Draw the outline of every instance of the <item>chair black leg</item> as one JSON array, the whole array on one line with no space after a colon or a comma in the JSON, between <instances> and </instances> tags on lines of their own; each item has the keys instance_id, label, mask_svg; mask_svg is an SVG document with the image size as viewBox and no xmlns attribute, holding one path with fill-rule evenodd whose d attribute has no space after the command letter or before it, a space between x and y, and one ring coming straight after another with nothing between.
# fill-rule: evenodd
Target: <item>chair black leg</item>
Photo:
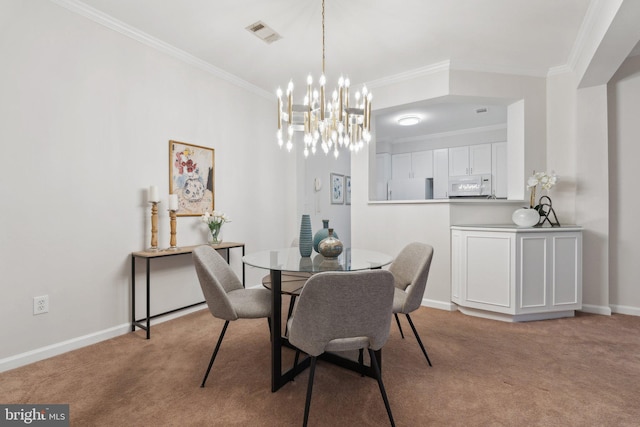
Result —
<instances>
[{"instance_id":1,"label":"chair black leg","mask_svg":"<svg viewBox=\"0 0 640 427\"><path fill-rule=\"evenodd\" d=\"M313 385L316 362L317 358L315 356L311 356L308 387L305 405L303 427L306 427L308 423L308 418L311 398Z\"/></svg>"},{"instance_id":2,"label":"chair black leg","mask_svg":"<svg viewBox=\"0 0 640 427\"><path fill-rule=\"evenodd\" d=\"M227 328L229 324L229 321L225 321L222 331L220 335L213 353L205 375L202 382L201 387L204 387L206 381L211 369L224 336Z\"/></svg>"},{"instance_id":3,"label":"chair black leg","mask_svg":"<svg viewBox=\"0 0 640 427\"><path fill-rule=\"evenodd\" d=\"M270 337L272 336L271 329L272 329L271 318L272 317L267 317L267 320L269 329L269 333Z\"/></svg>"},{"instance_id":4,"label":"chair black leg","mask_svg":"<svg viewBox=\"0 0 640 427\"><path fill-rule=\"evenodd\" d=\"M406 316L412 329L414 334L427 361L430 367L432 365L425 349L417 331L408 313Z\"/></svg>"},{"instance_id":5,"label":"chair black leg","mask_svg":"<svg viewBox=\"0 0 640 427\"><path fill-rule=\"evenodd\" d=\"M293 370L294 368L294 371L298 364L300 354L300 350L296 350L295 357L294 356L294 361Z\"/></svg>"},{"instance_id":6,"label":"chair black leg","mask_svg":"<svg viewBox=\"0 0 640 427\"><path fill-rule=\"evenodd\" d=\"M290 301L289 309L288 310L287 321L285 324L285 336L288 336L288 320L291 318L295 303L296 299L296 295L292 295Z\"/></svg>"},{"instance_id":7,"label":"chair black leg","mask_svg":"<svg viewBox=\"0 0 640 427\"><path fill-rule=\"evenodd\" d=\"M404 335L402 329L399 319L398 314L396 313L394 313L395 319L398 327L401 334L402 339L404 339Z\"/></svg>"},{"instance_id":8,"label":"chair black leg","mask_svg":"<svg viewBox=\"0 0 640 427\"><path fill-rule=\"evenodd\" d=\"M387 396L382 380L380 370L377 362L377 358L375 356L374 351L369 348L369 353L371 360L371 364L374 369L379 387L389 418L392 427L395 427L395 423L392 414Z\"/></svg>"},{"instance_id":9,"label":"chair black leg","mask_svg":"<svg viewBox=\"0 0 640 427\"><path fill-rule=\"evenodd\" d=\"M359 357L358 359L361 371L361 376L364 377L365 375L364 359L363 354L363 349L359 349Z\"/></svg>"}]
</instances>

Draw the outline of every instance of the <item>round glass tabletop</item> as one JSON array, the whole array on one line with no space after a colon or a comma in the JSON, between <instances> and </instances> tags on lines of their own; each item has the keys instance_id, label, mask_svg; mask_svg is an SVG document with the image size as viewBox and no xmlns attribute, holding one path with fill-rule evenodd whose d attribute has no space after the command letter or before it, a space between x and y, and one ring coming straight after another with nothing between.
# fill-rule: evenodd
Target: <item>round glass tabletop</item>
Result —
<instances>
[{"instance_id":1,"label":"round glass tabletop","mask_svg":"<svg viewBox=\"0 0 640 427\"><path fill-rule=\"evenodd\" d=\"M309 257L302 257L298 247L289 247L280 249L257 252L245 255L242 259L245 264L259 268L292 272L307 272L312 273L324 271L353 271L380 268L391 263L393 259L390 255L376 251L353 248L346 248L337 259L326 259L322 255L314 253Z\"/></svg>"}]
</instances>

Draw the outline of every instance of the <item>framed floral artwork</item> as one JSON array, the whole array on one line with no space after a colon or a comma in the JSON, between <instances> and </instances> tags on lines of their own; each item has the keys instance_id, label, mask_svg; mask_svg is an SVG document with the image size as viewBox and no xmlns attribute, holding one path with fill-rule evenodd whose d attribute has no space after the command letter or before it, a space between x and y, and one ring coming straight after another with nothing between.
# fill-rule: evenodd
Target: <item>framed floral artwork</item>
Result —
<instances>
[{"instance_id":1,"label":"framed floral artwork","mask_svg":"<svg viewBox=\"0 0 640 427\"><path fill-rule=\"evenodd\" d=\"M201 216L205 211L213 212L214 208L214 149L171 140L169 144L169 193L178 195L178 209L176 215L181 216Z\"/></svg>"},{"instance_id":2,"label":"framed floral artwork","mask_svg":"<svg viewBox=\"0 0 640 427\"><path fill-rule=\"evenodd\" d=\"M344 204L344 175L332 173L330 174L331 192L331 204Z\"/></svg>"},{"instance_id":3,"label":"framed floral artwork","mask_svg":"<svg viewBox=\"0 0 640 427\"><path fill-rule=\"evenodd\" d=\"M349 176L345 176L345 204L350 205L351 203L351 177Z\"/></svg>"}]
</instances>

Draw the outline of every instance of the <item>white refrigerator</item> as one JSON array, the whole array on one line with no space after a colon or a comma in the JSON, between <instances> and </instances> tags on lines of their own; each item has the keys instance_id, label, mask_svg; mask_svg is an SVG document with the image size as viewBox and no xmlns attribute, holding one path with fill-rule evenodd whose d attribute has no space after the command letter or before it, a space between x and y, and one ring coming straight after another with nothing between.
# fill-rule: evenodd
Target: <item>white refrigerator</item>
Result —
<instances>
[{"instance_id":1,"label":"white refrigerator","mask_svg":"<svg viewBox=\"0 0 640 427\"><path fill-rule=\"evenodd\" d=\"M418 200L433 199L433 178L410 178L406 179L396 179L388 181L387 190L388 200Z\"/></svg>"}]
</instances>

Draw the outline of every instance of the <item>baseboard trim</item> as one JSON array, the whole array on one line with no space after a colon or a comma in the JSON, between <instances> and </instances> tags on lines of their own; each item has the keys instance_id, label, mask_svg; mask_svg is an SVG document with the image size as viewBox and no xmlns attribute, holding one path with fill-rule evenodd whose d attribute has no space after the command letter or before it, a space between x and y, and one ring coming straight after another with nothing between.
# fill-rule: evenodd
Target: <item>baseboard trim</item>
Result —
<instances>
[{"instance_id":1,"label":"baseboard trim","mask_svg":"<svg viewBox=\"0 0 640 427\"><path fill-rule=\"evenodd\" d=\"M82 336L32 350L19 354L0 359L0 373L23 366L78 349L131 332L131 323L126 323ZM151 326L161 323L201 310L206 309L206 305L201 305L151 320Z\"/></svg>"},{"instance_id":2,"label":"baseboard trim","mask_svg":"<svg viewBox=\"0 0 640 427\"><path fill-rule=\"evenodd\" d=\"M457 305L449 301L448 302L423 298L421 304L422 306L439 309L447 311L457 311Z\"/></svg>"},{"instance_id":3,"label":"baseboard trim","mask_svg":"<svg viewBox=\"0 0 640 427\"><path fill-rule=\"evenodd\" d=\"M611 309L613 313L623 314L627 315L640 316L640 308L636 307L627 306L619 305L611 305Z\"/></svg>"},{"instance_id":4,"label":"baseboard trim","mask_svg":"<svg viewBox=\"0 0 640 427\"><path fill-rule=\"evenodd\" d=\"M582 308L579 310L588 313L595 314L606 315L610 316L612 313L611 308L608 306L601 306L585 304L582 304Z\"/></svg>"},{"instance_id":5,"label":"baseboard trim","mask_svg":"<svg viewBox=\"0 0 640 427\"><path fill-rule=\"evenodd\" d=\"M122 335L130 331L131 325L127 323L107 329L43 347L5 358L0 360L0 373L12 369L13 369L55 356L96 343Z\"/></svg>"}]
</instances>

